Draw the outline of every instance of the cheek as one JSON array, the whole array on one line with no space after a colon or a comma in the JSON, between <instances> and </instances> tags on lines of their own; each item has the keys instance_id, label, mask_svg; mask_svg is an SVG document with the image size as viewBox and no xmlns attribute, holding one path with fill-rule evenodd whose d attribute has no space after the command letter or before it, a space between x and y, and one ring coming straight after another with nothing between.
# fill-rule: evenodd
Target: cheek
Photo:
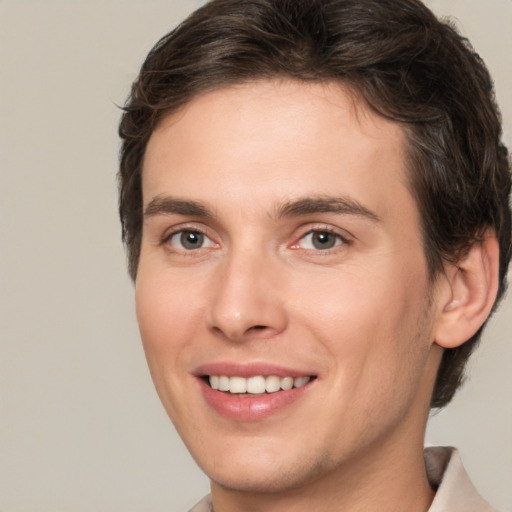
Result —
<instances>
[{"instance_id":1,"label":"cheek","mask_svg":"<svg viewBox=\"0 0 512 512\"><path fill-rule=\"evenodd\" d=\"M135 302L136 304L136 313L142 340L145 348L149 350L163 350L169 343L168 339L170 331L170 327L173 323L173 314L168 314L169 310L174 311L174 305L169 299L173 297L167 293L165 287L159 282L149 277L143 272L139 272L136 284Z\"/></svg>"},{"instance_id":2,"label":"cheek","mask_svg":"<svg viewBox=\"0 0 512 512\"><path fill-rule=\"evenodd\" d=\"M425 295L427 288L426 276L421 267L414 271L409 270L405 276L401 266L387 263L370 267L354 266L337 269L333 272L311 276L304 274L297 280L295 289L289 294L293 301L293 309L300 314L304 323L308 323L308 318L320 328L339 333L340 339L356 336L361 342L365 332L370 339L366 340L368 344L379 335L407 329L408 322L415 323L419 314L424 311Z\"/></svg>"},{"instance_id":3,"label":"cheek","mask_svg":"<svg viewBox=\"0 0 512 512\"><path fill-rule=\"evenodd\" d=\"M200 308L194 286L187 286L173 279L164 272L160 272L156 270L146 270L143 266L139 271L136 284L136 311L141 337L149 366L156 386L162 374L167 374L166 379L183 371L184 364L185 350L190 341L193 337L201 316Z\"/></svg>"},{"instance_id":4,"label":"cheek","mask_svg":"<svg viewBox=\"0 0 512 512\"><path fill-rule=\"evenodd\" d=\"M405 385L414 386L414 380L418 378L427 356L430 340L425 292L429 288L422 265L404 275L400 264L388 264L370 269L352 268L331 277L313 288L309 286L309 293L302 298L307 301L307 308L298 303L296 310L304 312L300 322L309 326L317 339L321 340L338 377L338 389L348 389L381 399L386 390L399 389Z\"/></svg>"},{"instance_id":5,"label":"cheek","mask_svg":"<svg viewBox=\"0 0 512 512\"><path fill-rule=\"evenodd\" d=\"M201 291L190 276L177 277L170 271L151 265L141 265L137 278L135 295L137 317L144 343L148 340L157 345L169 343L170 339L174 339L189 328L194 316L197 316L200 304Z\"/></svg>"},{"instance_id":6,"label":"cheek","mask_svg":"<svg viewBox=\"0 0 512 512\"><path fill-rule=\"evenodd\" d=\"M175 424L180 421L190 421L187 403L182 401L181 397L186 396L185 388L189 377L187 370L190 366L190 347L199 323L197 318L199 314L191 293L179 292L180 286L174 282L163 272L154 272L141 268L138 274L135 297L137 318L141 337L148 365L155 388L169 416ZM194 287L184 287L186 291Z\"/></svg>"}]
</instances>

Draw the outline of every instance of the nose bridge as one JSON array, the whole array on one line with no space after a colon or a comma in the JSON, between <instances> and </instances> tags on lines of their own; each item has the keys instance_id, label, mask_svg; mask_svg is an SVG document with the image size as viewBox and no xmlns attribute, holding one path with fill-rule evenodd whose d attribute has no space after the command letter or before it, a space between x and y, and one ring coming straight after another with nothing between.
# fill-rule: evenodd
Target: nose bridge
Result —
<instances>
[{"instance_id":1,"label":"nose bridge","mask_svg":"<svg viewBox=\"0 0 512 512\"><path fill-rule=\"evenodd\" d=\"M221 333L231 341L241 341L250 334L262 336L270 336L283 330L286 324L286 316L281 298L281 290L279 286L279 265L277 261L264 251L248 244L234 247L230 250L219 271L216 281L216 289L213 294L208 321L211 329Z\"/></svg>"}]
</instances>

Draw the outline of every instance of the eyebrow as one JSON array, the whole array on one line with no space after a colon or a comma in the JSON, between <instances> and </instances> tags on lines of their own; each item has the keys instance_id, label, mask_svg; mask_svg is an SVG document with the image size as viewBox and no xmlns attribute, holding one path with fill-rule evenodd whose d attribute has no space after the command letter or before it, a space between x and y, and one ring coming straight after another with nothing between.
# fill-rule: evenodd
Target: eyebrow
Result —
<instances>
[{"instance_id":1,"label":"eyebrow","mask_svg":"<svg viewBox=\"0 0 512 512\"><path fill-rule=\"evenodd\" d=\"M148 204L144 211L144 217L150 217L162 214L174 214L186 216L192 216L206 218L211 218L214 216L210 210L202 203L197 201L187 200L169 197L154 197Z\"/></svg>"},{"instance_id":2,"label":"eyebrow","mask_svg":"<svg viewBox=\"0 0 512 512\"><path fill-rule=\"evenodd\" d=\"M381 218L375 213L353 199L344 197L320 196L318 197L305 197L283 203L277 207L277 212L275 216L277 219L286 217L303 216L319 213L330 213L354 215L363 217L375 222L380 222ZM198 201L175 198L167 196L163 197L157 196L150 201L144 211L144 217L150 217L162 214L174 214L186 216L191 216L203 218L214 218L215 216L209 208L203 203Z\"/></svg>"},{"instance_id":3,"label":"eyebrow","mask_svg":"<svg viewBox=\"0 0 512 512\"><path fill-rule=\"evenodd\" d=\"M310 197L300 198L283 204L277 209L277 218L297 216L303 216L318 213L332 213L354 215L363 217L375 222L380 222L381 218L377 214L353 199L345 197L319 196L321 197Z\"/></svg>"}]
</instances>

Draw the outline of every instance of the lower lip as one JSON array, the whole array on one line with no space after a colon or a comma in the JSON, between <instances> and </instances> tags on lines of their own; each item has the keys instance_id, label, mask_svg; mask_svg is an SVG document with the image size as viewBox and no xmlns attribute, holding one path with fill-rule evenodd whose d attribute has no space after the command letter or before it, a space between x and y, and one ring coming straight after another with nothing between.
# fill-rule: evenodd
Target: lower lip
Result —
<instances>
[{"instance_id":1,"label":"lower lip","mask_svg":"<svg viewBox=\"0 0 512 512\"><path fill-rule=\"evenodd\" d=\"M307 391L314 381L311 381L307 384L298 388L294 388L286 390L254 396L243 396L214 390L203 380L199 378L201 389L206 401L218 414L229 419L248 422L262 420L283 410L295 402Z\"/></svg>"}]
</instances>

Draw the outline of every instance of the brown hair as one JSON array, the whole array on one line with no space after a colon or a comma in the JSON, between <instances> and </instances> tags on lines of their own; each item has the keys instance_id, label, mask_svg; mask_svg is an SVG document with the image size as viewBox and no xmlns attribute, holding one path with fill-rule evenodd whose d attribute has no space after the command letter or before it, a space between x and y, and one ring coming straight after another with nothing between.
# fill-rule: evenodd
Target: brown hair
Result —
<instances>
[{"instance_id":1,"label":"brown hair","mask_svg":"<svg viewBox=\"0 0 512 512\"><path fill-rule=\"evenodd\" d=\"M455 261L490 228L495 232L500 248L499 299L505 290L507 269L511 254L510 163L507 149L501 142L501 121L494 97L492 82L484 64L467 41L447 22L440 22L419 0L212 0L200 8L174 30L160 40L147 56L124 109L119 131L122 141L120 169L120 211L123 239L127 247L130 274L135 280L140 250L142 223L141 172L146 145L159 119L190 101L194 96L232 83L266 78L287 77L305 81L340 81L356 91L379 114L403 124L408 138L410 185L421 215L426 258L432 280L441 272L445 261ZM441 407L449 402L462 381L464 366L481 334L483 326L472 338L458 348L445 350L431 403L433 407Z\"/></svg>"}]
</instances>

